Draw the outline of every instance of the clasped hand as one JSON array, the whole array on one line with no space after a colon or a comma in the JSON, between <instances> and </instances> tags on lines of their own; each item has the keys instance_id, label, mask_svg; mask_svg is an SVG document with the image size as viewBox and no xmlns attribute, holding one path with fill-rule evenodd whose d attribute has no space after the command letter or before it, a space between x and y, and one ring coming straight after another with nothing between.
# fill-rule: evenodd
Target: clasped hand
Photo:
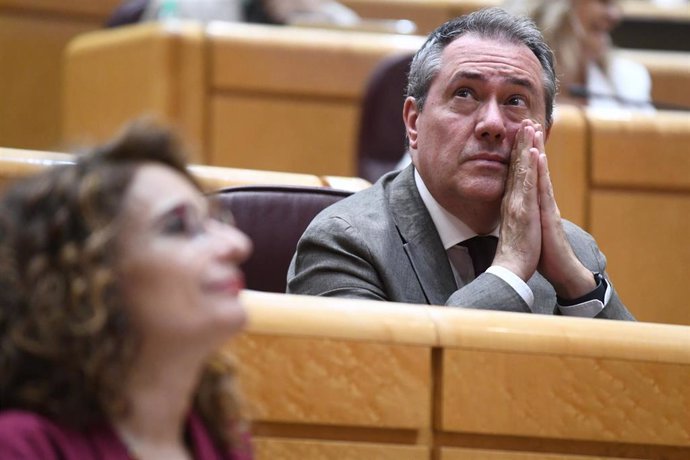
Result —
<instances>
[{"instance_id":1,"label":"clasped hand","mask_svg":"<svg viewBox=\"0 0 690 460\"><path fill-rule=\"evenodd\" d=\"M493 264L509 269L526 282L536 270L550 282L561 298L574 299L590 292L596 287L591 271L584 267L573 251L564 231L559 210L554 197L544 145L544 132L541 125L530 120L524 120L517 133L511 155L509 171L501 207L501 223L497 250Z\"/></svg>"}]
</instances>

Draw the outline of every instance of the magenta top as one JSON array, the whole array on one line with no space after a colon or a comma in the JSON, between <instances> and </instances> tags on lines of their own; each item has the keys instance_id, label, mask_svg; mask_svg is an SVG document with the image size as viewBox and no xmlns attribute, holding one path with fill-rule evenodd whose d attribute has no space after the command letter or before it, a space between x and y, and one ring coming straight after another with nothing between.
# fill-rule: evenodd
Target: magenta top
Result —
<instances>
[{"instance_id":1,"label":"magenta top","mask_svg":"<svg viewBox=\"0 0 690 460\"><path fill-rule=\"evenodd\" d=\"M109 424L104 424L84 432L71 429L55 423L49 419L31 412L14 410L0 412L0 460L133 460L126 447ZM186 435L195 460L252 460L248 441L246 452L223 452L217 448L199 416L193 413L188 417Z\"/></svg>"}]
</instances>

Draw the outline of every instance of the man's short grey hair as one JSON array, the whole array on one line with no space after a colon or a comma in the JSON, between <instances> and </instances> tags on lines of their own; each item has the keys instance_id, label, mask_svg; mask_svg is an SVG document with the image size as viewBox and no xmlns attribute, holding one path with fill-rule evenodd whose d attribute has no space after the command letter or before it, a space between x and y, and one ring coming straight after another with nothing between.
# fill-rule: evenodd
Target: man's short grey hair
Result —
<instances>
[{"instance_id":1,"label":"man's short grey hair","mask_svg":"<svg viewBox=\"0 0 690 460\"><path fill-rule=\"evenodd\" d=\"M500 40L527 46L536 56L542 67L546 111L545 116L547 127L552 125L554 100L557 89L557 80L554 68L554 59L553 52L546 43L541 33L532 20L525 17L514 16L499 8L487 8L448 21L432 32L412 60L408 79L407 94L415 99L418 109L422 112L432 81L440 71L442 51L454 40L464 35L471 34L484 38Z\"/></svg>"}]
</instances>

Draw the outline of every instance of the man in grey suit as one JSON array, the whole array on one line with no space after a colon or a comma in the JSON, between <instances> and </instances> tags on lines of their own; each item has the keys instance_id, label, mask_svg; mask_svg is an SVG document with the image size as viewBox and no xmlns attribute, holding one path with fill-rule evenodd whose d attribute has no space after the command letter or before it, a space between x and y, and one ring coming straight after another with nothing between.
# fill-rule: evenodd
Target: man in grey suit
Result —
<instances>
[{"instance_id":1,"label":"man in grey suit","mask_svg":"<svg viewBox=\"0 0 690 460\"><path fill-rule=\"evenodd\" d=\"M575 225L560 218L550 180L544 144L551 128L556 84L552 53L531 21L513 16L493 7L449 21L432 33L412 61L403 113L413 165L399 172L389 173L370 188L337 203L317 216L300 240L288 274L288 293L359 298L521 312L621 319L633 319L616 294L605 273L606 261L592 237Z\"/></svg>"}]
</instances>

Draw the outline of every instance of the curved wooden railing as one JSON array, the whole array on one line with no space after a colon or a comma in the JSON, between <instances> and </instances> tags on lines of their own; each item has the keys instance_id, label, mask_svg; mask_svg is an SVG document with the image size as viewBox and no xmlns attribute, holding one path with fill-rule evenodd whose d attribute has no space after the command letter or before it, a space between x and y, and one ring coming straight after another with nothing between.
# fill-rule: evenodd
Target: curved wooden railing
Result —
<instances>
[{"instance_id":1,"label":"curved wooden railing","mask_svg":"<svg viewBox=\"0 0 690 460\"><path fill-rule=\"evenodd\" d=\"M228 347L239 358L242 387L253 409L258 458L484 459L532 458L536 459L573 458L586 454L600 458L682 459L690 450L690 327L557 317L353 300L284 295L245 291L241 297L249 313L248 330Z\"/></svg>"}]
</instances>

